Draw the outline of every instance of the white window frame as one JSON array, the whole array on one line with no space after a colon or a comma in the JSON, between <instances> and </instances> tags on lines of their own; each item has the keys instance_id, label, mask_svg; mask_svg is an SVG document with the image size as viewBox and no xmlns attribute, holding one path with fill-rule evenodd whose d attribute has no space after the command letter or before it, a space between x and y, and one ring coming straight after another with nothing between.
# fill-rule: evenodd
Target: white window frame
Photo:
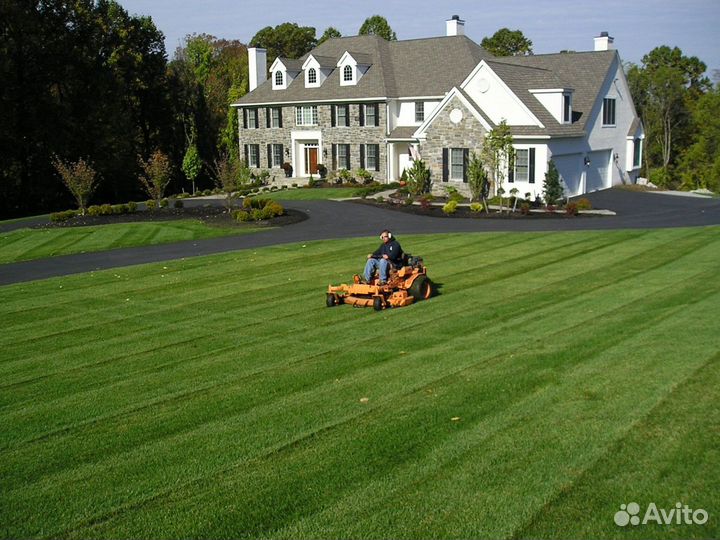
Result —
<instances>
[{"instance_id":1,"label":"white window frame","mask_svg":"<svg viewBox=\"0 0 720 540\"><path fill-rule=\"evenodd\" d=\"M563 95L563 123L572 123L572 95L567 93Z\"/></svg>"},{"instance_id":2,"label":"white window frame","mask_svg":"<svg viewBox=\"0 0 720 540\"><path fill-rule=\"evenodd\" d=\"M308 69L307 79L308 85L316 85L318 81L317 72L317 70L313 67L312 67Z\"/></svg>"},{"instance_id":3,"label":"white window frame","mask_svg":"<svg viewBox=\"0 0 720 540\"><path fill-rule=\"evenodd\" d=\"M278 168L282 166L283 162L283 144L272 144L271 146L272 168Z\"/></svg>"},{"instance_id":4,"label":"white window frame","mask_svg":"<svg viewBox=\"0 0 720 540\"><path fill-rule=\"evenodd\" d=\"M275 85L276 87L280 87L284 86L284 75L282 71L278 69L275 73L274 78Z\"/></svg>"},{"instance_id":5,"label":"white window frame","mask_svg":"<svg viewBox=\"0 0 720 540\"><path fill-rule=\"evenodd\" d=\"M419 101L415 103L415 122L418 123L423 123L425 118L424 103L425 102Z\"/></svg>"},{"instance_id":6,"label":"white window frame","mask_svg":"<svg viewBox=\"0 0 720 540\"><path fill-rule=\"evenodd\" d=\"M277 128L281 127L282 108L278 107L270 107L270 113L271 117L270 126L272 128ZM275 116L277 112L277 117Z\"/></svg>"},{"instance_id":7,"label":"white window frame","mask_svg":"<svg viewBox=\"0 0 720 540\"><path fill-rule=\"evenodd\" d=\"M450 148L450 151L448 167L448 179L452 181L463 181L464 163L464 156L465 148ZM456 167L459 167L459 175L455 174L457 173ZM459 162L455 161L459 155Z\"/></svg>"},{"instance_id":8,"label":"white window frame","mask_svg":"<svg viewBox=\"0 0 720 540\"><path fill-rule=\"evenodd\" d=\"M258 129L258 114L257 109L247 109L247 129Z\"/></svg>"},{"instance_id":9,"label":"white window frame","mask_svg":"<svg viewBox=\"0 0 720 540\"><path fill-rule=\"evenodd\" d=\"M365 144L365 169L369 171L375 171L379 170L379 163L380 155L379 145L375 144ZM377 151L376 155L372 157L374 160L371 165L371 156L370 149L372 148L373 151Z\"/></svg>"},{"instance_id":10,"label":"white window frame","mask_svg":"<svg viewBox=\"0 0 720 540\"><path fill-rule=\"evenodd\" d=\"M338 170L345 169L350 170L350 144L336 144L336 162ZM343 155L341 154L341 150L346 153Z\"/></svg>"},{"instance_id":11,"label":"white window frame","mask_svg":"<svg viewBox=\"0 0 720 540\"><path fill-rule=\"evenodd\" d=\"M643 145L643 139L639 138L635 138L633 141L633 161L632 165L634 169L640 168L642 163Z\"/></svg>"},{"instance_id":12,"label":"white window frame","mask_svg":"<svg viewBox=\"0 0 720 540\"><path fill-rule=\"evenodd\" d=\"M379 118L380 108L378 104L364 104L363 119L363 126L374 127L379 126ZM372 122L368 121L369 116L373 118ZM372 111L372 115L371 115L368 115L368 111Z\"/></svg>"},{"instance_id":13,"label":"white window frame","mask_svg":"<svg viewBox=\"0 0 720 540\"><path fill-rule=\"evenodd\" d=\"M296 106L296 126L318 126L318 113L317 106Z\"/></svg>"},{"instance_id":14,"label":"white window frame","mask_svg":"<svg viewBox=\"0 0 720 540\"><path fill-rule=\"evenodd\" d=\"M519 148L515 150L515 157L513 161L514 171L513 182L530 182L530 148ZM524 156L522 160L520 156Z\"/></svg>"},{"instance_id":15,"label":"white window frame","mask_svg":"<svg viewBox=\"0 0 720 540\"><path fill-rule=\"evenodd\" d=\"M347 104L339 104L335 106L335 123L336 127L349 127L350 106ZM341 109L344 113L343 120L341 123L339 112Z\"/></svg>"},{"instance_id":16,"label":"white window frame","mask_svg":"<svg viewBox=\"0 0 720 540\"><path fill-rule=\"evenodd\" d=\"M602 114L602 125L605 127L616 127L616 98L612 97L607 97L603 99Z\"/></svg>"},{"instance_id":17,"label":"white window frame","mask_svg":"<svg viewBox=\"0 0 720 540\"><path fill-rule=\"evenodd\" d=\"M345 65L343 68L342 77L342 81L346 83L353 82L355 77L354 76L354 71L353 66L349 65Z\"/></svg>"},{"instance_id":18,"label":"white window frame","mask_svg":"<svg viewBox=\"0 0 720 540\"><path fill-rule=\"evenodd\" d=\"M248 167L256 168L260 168L260 155L259 144L248 144Z\"/></svg>"}]
</instances>

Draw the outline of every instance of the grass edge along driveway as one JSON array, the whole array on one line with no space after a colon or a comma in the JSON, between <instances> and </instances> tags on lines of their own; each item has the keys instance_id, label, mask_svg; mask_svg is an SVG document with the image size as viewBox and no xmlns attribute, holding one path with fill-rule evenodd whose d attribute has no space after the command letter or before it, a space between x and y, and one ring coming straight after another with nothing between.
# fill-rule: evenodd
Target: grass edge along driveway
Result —
<instances>
[{"instance_id":1,"label":"grass edge along driveway","mask_svg":"<svg viewBox=\"0 0 720 540\"><path fill-rule=\"evenodd\" d=\"M5 537L265 537L269 538L450 537L718 537L717 451L720 341L716 322L720 313L720 227L691 229L568 233L426 235L401 238L408 250L423 256L442 294L426 302L390 311L323 307L326 283L344 281L357 271L374 238L286 245L0 287L2 391L0 395L0 503ZM671 509L677 501L708 510L712 518L704 525L646 525L622 529L613 522L614 514L629 501Z\"/></svg>"}]
</instances>

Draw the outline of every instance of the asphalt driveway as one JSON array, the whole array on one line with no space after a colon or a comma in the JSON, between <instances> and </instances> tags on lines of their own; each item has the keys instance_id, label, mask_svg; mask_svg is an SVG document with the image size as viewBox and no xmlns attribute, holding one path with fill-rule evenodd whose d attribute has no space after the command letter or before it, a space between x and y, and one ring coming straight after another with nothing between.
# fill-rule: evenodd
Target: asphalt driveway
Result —
<instances>
[{"instance_id":1,"label":"asphalt driveway","mask_svg":"<svg viewBox=\"0 0 720 540\"><path fill-rule=\"evenodd\" d=\"M396 235L454 232L545 231L599 230L720 225L720 199L670 196L656 193L634 192L618 189L611 189L586 195L594 207L613 210L617 215L569 219L514 220L439 218L415 215L348 202L318 201L286 201L283 205L306 213L309 219L296 224L253 234L152 246L119 249L102 252L71 255L0 265L0 285L4 285L96 270L191 257L278 244L328 239L374 236L383 228L390 228Z\"/></svg>"}]
</instances>

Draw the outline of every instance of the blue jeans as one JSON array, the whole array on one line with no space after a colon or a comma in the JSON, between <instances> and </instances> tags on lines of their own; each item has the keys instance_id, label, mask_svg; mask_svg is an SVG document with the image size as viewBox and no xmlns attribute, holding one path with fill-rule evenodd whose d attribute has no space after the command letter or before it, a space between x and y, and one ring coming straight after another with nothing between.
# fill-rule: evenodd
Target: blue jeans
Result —
<instances>
[{"instance_id":1,"label":"blue jeans","mask_svg":"<svg viewBox=\"0 0 720 540\"><path fill-rule=\"evenodd\" d=\"M375 270L378 269L381 282L382 281L387 281L388 279L390 268L390 262L384 258L378 259L371 258L367 260L364 271L364 276L365 280L369 282L371 279Z\"/></svg>"}]
</instances>

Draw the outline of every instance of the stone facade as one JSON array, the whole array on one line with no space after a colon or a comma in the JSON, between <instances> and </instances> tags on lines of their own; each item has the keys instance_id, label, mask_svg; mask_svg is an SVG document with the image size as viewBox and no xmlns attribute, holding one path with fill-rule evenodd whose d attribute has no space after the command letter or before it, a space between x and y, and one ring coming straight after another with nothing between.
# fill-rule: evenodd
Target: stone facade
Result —
<instances>
[{"instance_id":1,"label":"stone facade","mask_svg":"<svg viewBox=\"0 0 720 540\"><path fill-rule=\"evenodd\" d=\"M484 127L457 97L453 97L433 121L426 132L426 139L420 143L420 155L431 172L432 187L433 193L444 195L445 191L442 186L452 186L462 193L469 195L469 188L466 182L449 180L443 183L443 149L460 148L468 148L470 155L474 152L480 154L486 132ZM459 116L454 110L459 110L462 118L454 118L457 122L451 121L451 112L454 117Z\"/></svg>"},{"instance_id":2,"label":"stone facade","mask_svg":"<svg viewBox=\"0 0 720 540\"><path fill-rule=\"evenodd\" d=\"M255 172L267 168L278 183L304 183L308 179L304 173L297 170L297 163L293 164L294 169L292 178L285 178L283 169L269 166L267 152L267 144L283 144L284 161L291 162L293 134L296 140L302 139L302 131L321 134L322 148L319 148L318 161L326 166L329 171L333 169L332 158L332 144L350 144L350 166L353 171L360 168L360 144L378 144L378 170L369 170L376 181L386 182L387 160L386 136L387 110L385 102L378 102L378 126L360 126L360 103L349 103L350 126L332 126L331 111L332 104L317 104L317 126L296 126L296 109L294 105L281 107L282 128L267 128L267 115L271 113L269 107L258 107L258 128L244 128L243 115L243 108L238 108L239 120L239 134L240 156L244 155L245 144L260 144L260 167L254 168ZM317 139L313 135L307 139Z\"/></svg>"}]
</instances>

